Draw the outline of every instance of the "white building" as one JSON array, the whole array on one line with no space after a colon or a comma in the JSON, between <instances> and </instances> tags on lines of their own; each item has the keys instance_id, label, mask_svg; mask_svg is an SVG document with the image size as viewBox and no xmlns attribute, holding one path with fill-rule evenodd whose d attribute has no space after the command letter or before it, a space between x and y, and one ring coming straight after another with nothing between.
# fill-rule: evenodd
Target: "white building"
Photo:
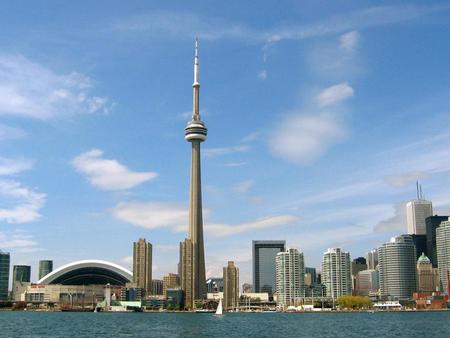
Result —
<instances>
[{"instance_id":1,"label":"white building","mask_svg":"<svg viewBox=\"0 0 450 338\"><path fill-rule=\"evenodd\" d=\"M290 305L294 305L296 300L298 300L304 296L304 280L305 270L303 253L299 253L298 249L288 248L286 251L277 253L276 258L276 279L277 301L280 306L284 307Z\"/></svg>"},{"instance_id":2,"label":"white building","mask_svg":"<svg viewBox=\"0 0 450 338\"><path fill-rule=\"evenodd\" d=\"M340 296L348 295L352 295L352 284L351 271L350 254L341 250L340 248L330 248L323 254L322 267L322 282L326 288L326 296L329 297L336 298Z\"/></svg>"},{"instance_id":3,"label":"white building","mask_svg":"<svg viewBox=\"0 0 450 338\"><path fill-rule=\"evenodd\" d=\"M422 235L426 235L426 218L432 216L433 214L432 202L422 199L419 199L410 201L406 205L407 227L407 233L410 234Z\"/></svg>"},{"instance_id":4,"label":"white building","mask_svg":"<svg viewBox=\"0 0 450 338\"><path fill-rule=\"evenodd\" d=\"M412 237L407 235L401 235L403 236L393 237L389 242L385 243L378 249L379 261L380 291L380 295L385 298L391 298L396 300L401 299L408 299L412 298L413 294L416 290L416 250Z\"/></svg>"},{"instance_id":5,"label":"white building","mask_svg":"<svg viewBox=\"0 0 450 338\"><path fill-rule=\"evenodd\" d=\"M378 253L377 249L372 249L374 250L369 251L367 255L367 269L370 270L374 270L377 268L378 264Z\"/></svg>"},{"instance_id":6,"label":"white building","mask_svg":"<svg viewBox=\"0 0 450 338\"><path fill-rule=\"evenodd\" d=\"M440 281L442 289L445 293L448 293L448 287L449 289L448 281L450 270L450 217L449 220L441 223L439 227L436 228L436 239L437 255L439 274Z\"/></svg>"}]
</instances>

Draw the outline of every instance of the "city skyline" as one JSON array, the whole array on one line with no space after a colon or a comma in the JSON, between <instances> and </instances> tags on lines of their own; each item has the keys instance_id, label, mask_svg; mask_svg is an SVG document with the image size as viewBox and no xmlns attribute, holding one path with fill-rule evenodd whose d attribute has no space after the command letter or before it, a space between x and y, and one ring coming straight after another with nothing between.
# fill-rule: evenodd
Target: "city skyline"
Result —
<instances>
[{"instance_id":1,"label":"city skyline","mask_svg":"<svg viewBox=\"0 0 450 338\"><path fill-rule=\"evenodd\" d=\"M422 180L426 199L433 201L434 214L449 215L450 197L443 187L450 183L450 134L441 128L449 121L447 95L450 85L445 75L450 48L439 43L443 38L450 6L441 2L398 4L377 7L352 1L341 10L338 2L325 9L307 2L288 2L281 10L274 1L261 3L261 13L253 13L242 3L237 11L206 3L180 9L180 5L135 3L135 7L126 7L115 1L108 7L91 3L87 14L83 4L53 4L51 12L33 4L6 4L5 12L21 14L21 25L6 17L0 24L4 33L0 41L0 249L11 253L11 265L32 265L32 280L37 280L39 260L52 259L55 267L81 259L104 259L131 268L130 243L143 236L153 245L154 279L177 270L178 244L185 236L188 214L189 157L180 131L190 117L192 42L197 35L202 42L202 116L207 117L211 136L203 150L206 277L220 276L226 262L235 261L240 270L241 283L251 282L252 240L287 239L286 245L304 253L307 266L319 267L324 249L337 246L357 257L386 242L390 237L407 233L405 202L415 198L415 180ZM99 233L106 239L99 244Z\"/></svg>"}]
</instances>

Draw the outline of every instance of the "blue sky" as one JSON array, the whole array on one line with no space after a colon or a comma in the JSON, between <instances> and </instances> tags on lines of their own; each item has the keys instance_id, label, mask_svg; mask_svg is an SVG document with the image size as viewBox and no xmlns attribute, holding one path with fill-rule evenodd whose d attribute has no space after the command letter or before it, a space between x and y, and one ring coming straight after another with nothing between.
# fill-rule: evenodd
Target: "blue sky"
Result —
<instances>
[{"instance_id":1,"label":"blue sky","mask_svg":"<svg viewBox=\"0 0 450 338\"><path fill-rule=\"evenodd\" d=\"M36 279L38 259L53 259L56 266L76 260L93 258L109 260L130 268L133 241L143 236L154 245L154 278L176 271L179 241L186 237L190 149L183 132L192 110L193 50L195 35L200 39L201 113L210 133L203 147L202 165L207 275L218 275L228 260L235 260L241 269L241 282L251 282L251 239L286 239L289 246L303 250L307 266L319 266L323 251L336 245L358 257L396 234L406 232L404 202L415 197L415 180L423 181L425 196L434 202L435 213L450 213L450 102L450 48L447 42L450 30L450 2L360 1L265 1L255 2L169 1L76 1L8 1L0 8L0 247L11 252L12 264L31 264Z\"/></svg>"}]
</instances>

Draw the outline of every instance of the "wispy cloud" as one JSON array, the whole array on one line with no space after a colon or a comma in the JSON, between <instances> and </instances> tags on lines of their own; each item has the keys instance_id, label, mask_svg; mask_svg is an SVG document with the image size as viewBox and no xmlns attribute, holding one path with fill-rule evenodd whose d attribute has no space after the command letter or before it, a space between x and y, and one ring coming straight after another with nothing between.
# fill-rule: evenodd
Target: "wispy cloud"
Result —
<instances>
[{"instance_id":1,"label":"wispy cloud","mask_svg":"<svg viewBox=\"0 0 450 338\"><path fill-rule=\"evenodd\" d=\"M20 139L26 136L26 132L21 129L20 129L6 125L0 123L0 141L12 139Z\"/></svg>"},{"instance_id":2,"label":"wispy cloud","mask_svg":"<svg viewBox=\"0 0 450 338\"><path fill-rule=\"evenodd\" d=\"M340 41L340 47L345 50L349 51L353 51L357 46L360 38L360 34L356 31L353 31L342 34L339 39Z\"/></svg>"},{"instance_id":3,"label":"wispy cloud","mask_svg":"<svg viewBox=\"0 0 450 338\"><path fill-rule=\"evenodd\" d=\"M35 252L40 250L37 243L32 236L23 231L17 231L7 232L0 232L0 247L5 250L14 250L14 253L28 253Z\"/></svg>"},{"instance_id":4,"label":"wispy cloud","mask_svg":"<svg viewBox=\"0 0 450 338\"><path fill-rule=\"evenodd\" d=\"M354 92L353 88L346 82L331 86L321 91L317 97L318 104L322 107L324 107L336 104L344 100L353 96Z\"/></svg>"},{"instance_id":5,"label":"wispy cloud","mask_svg":"<svg viewBox=\"0 0 450 338\"><path fill-rule=\"evenodd\" d=\"M393 215L381 221L375 225L374 230L376 232L393 232L406 233L407 228L406 219L406 207L405 203L398 203L392 207L393 211Z\"/></svg>"},{"instance_id":6,"label":"wispy cloud","mask_svg":"<svg viewBox=\"0 0 450 338\"><path fill-rule=\"evenodd\" d=\"M237 153L248 152L251 148L250 146L246 145L240 145L236 146L225 147L211 148L207 148L203 149L203 155L206 157L213 157L227 155Z\"/></svg>"},{"instance_id":7,"label":"wispy cloud","mask_svg":"<svg viewBox=\"0 0 450 338\"><path fill-rule=\"evenodd\" d=\"M46 67L30 60L20 55L1 55L0 60L0 115L17 115L44 120L63 116L69 114L81 113L108 112L111 106L107 98L91 94L93 85L90 78L82 74L74 72L67 74L58 74Z\"/></svg>"},{"instance_id":8,"label":"wispy cloud","mask_svg":"<svg viewBox=\"0 0 450 338\"><path fill-rule=\"evenodd\" d=\"M244 162L230 162L225 164L224 166L227 167L238 167L246 165L249 162L242 161Z\"/></svg>"},{"instance_id":9,"label":"wispy cloud","mask_svg":"<svg viewBox=\"0 0 450 338\"><path fill-rule=\"evenodd\" d=\"M268 74L267 70L264 69L262 70L258 73L258 78L264 81L265 80L267 79L268 75Z\"/></svg>"},{"instance_id":10,"label":"wispy cloud","mask_svg":"<svg viewBox=\"0 0 450 338\"><path fill-rule=\"evenodd\" d=\"M16 174L30 169L32 168L32 161L31 161L24 159L12 159L1 157L0 158L0 176L4 176Z\"/></svg>"},{"instance_id":11,"label":"wispy cloud","mask_svg":"<svg viewBox=\"0 0 450 338\"><path fill-rule=\"evenodd\" d=\"M93 149L74 158L72 164L77 170L87 176L91 184L98 188L105 190L124 190L132 188L147 181L154 179L158 175L153 172L136 172L132 171L116 160L112 159L104 159L102 150Z\"/></svg>"},{"instance_id":12,"label":"wispy cloud","mask_svg":"<svg viewBox=\"0 0 450 338\"><path fill-rule=\"evenodd\" d=\"M420 171L417 171L413 172L409 172L400 174L390 175L385 176L384 179L386 183L395 188L402 188L409 185L413 182L417 180L422 179L428 176L426 173Z\"/></svg>"},{"instance_id":13,"label":"wispy cloud","mask_svg":"<svg viewBox=\"0 0 450 338\"><path fill-rule=\"evenodd\" d=\"M0 196L6 205L12 205L9 207L4 207L0 208L0 221L11 223L26 223L35 221L40 218L39 210L44 206L46 199L46 195L42 193L38 193L16 181L12 180L0 180Z\"/></svg>"},{"instance_id":14,"label":"wispy cloud","mask_svg":"<svg viewBox=\"0 0 450 338\"><path fill-rule=\"evenodd\" d=\"M187 230L188 214L188 209L181 205L170 203L160 203L150 202L146 203L142 202L132 202L128 203L120 203L112 211L114 216L118 219L129 223L138 226L150 229L165 227L174 228L184 226Z\"/></svg>"},{"instance_id":15,"label":"wispy cloud","mask_svg":"<svg viewBox=\"0 0 450 338\"><path fill-rule=\"evenodd\" d=\"M254 231L264 229L279 227L290 225L299 221L299 217L291 215L277 215L279 216L274 216L262 218L251 222L246 222L234 225L224 224L212 224L206 223L205 229L210 236L219 237L228 236L237 234L249 231Z\"/></svg>"},{"instance_id":16,"label":"wispy cloud","mask_svg":"<svg viewBox=\"0 0 450 338\"><path fill-rule=\"evenodd\" d=\"M255 184L254 180L244 180L246 181L242 181L233 186L233 190L236 192L241 193L245 193L249 191Z\"/></svg>"}]
</instances>

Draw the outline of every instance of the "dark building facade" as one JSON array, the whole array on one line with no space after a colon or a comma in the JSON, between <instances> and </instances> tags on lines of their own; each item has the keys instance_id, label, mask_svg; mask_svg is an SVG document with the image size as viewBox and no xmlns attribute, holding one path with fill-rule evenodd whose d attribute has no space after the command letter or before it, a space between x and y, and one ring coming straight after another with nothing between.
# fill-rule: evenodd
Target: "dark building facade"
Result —
<instances>
[{"instance_id":1,"label":"dark building facade","mask_svg":"<svg viewBox=\"0 0 450 338\"><path fill-rule=\"evenodd\" d=\"M254 292L258 293L261 292L268 292L271 297L276 290L276 268L275 261L277 253L285 251L285 240L254 240L252 243L253 251L252 249L253 263L253 282Z\"/></svg>"},{"instance_id":2,"label":"dark building facade","mask_svg":"<svg viewBox=\"0 0 450 338\"><path fill-rule=\"evenodd\" d=\"M14 265L13 268L13 286L15 282L30 282L31 274L31 266L23 265Z\"/></svg>"},{"instance_id":3,"label":"dark building facade","mask_svg":"<svg viewBox=\"0 0 450 338\"><path fill-rule=\"evenodd\" d=\"M423 253L427 256L428 256L427 243L427 235L422 235L412 234L410 235L409 235L412 239L414 243L414 245L416 249L416 261Z\"/></svg>"},{"instance_id":4,"label":"dark building facade","mask_svg":"<svg viewBox=\"0 0 450 338\"><path fill-rule=\"evenodd\" d=\"M0 301L6 301L8 298L9 274L10 268L10 254L2 251L0 251Z\"/></svg>"},{"instance_id":5,"label":"dark building facade","mask_svg":"<svg viewBox=\"0 0 450 338\"><path fill-rule=\"evenodd\" d=\"M449 216L438 216L437 215L426 218L426 243L427 251L426 255L430 260L434 269L438 266L437 256L436 235L436 229L443 221L447 221L449 218Z\"/></svg>"},{"instance_id":6,"label":"dark building facade","mask_svg":"<svg viewBox=\"0 0 450 338\"><path fill-rule=\"evenodd\" d=\"M51 260L40 260L39 263L39 279L41 279L48 274L53 271L53 261Z\"/></svg>"},{"instance_id":7,"label":"dark building facade","mask_svg":"<svg viewBox=\"0 0 450 338\"><path fill-rule=\"evenodd\" d=\"M310 267L305 267L305 274L309 274L311 279L310 281L310 285L316 285L317 283L317 277L316 268Z\"/></svg>"}]
</instances>

